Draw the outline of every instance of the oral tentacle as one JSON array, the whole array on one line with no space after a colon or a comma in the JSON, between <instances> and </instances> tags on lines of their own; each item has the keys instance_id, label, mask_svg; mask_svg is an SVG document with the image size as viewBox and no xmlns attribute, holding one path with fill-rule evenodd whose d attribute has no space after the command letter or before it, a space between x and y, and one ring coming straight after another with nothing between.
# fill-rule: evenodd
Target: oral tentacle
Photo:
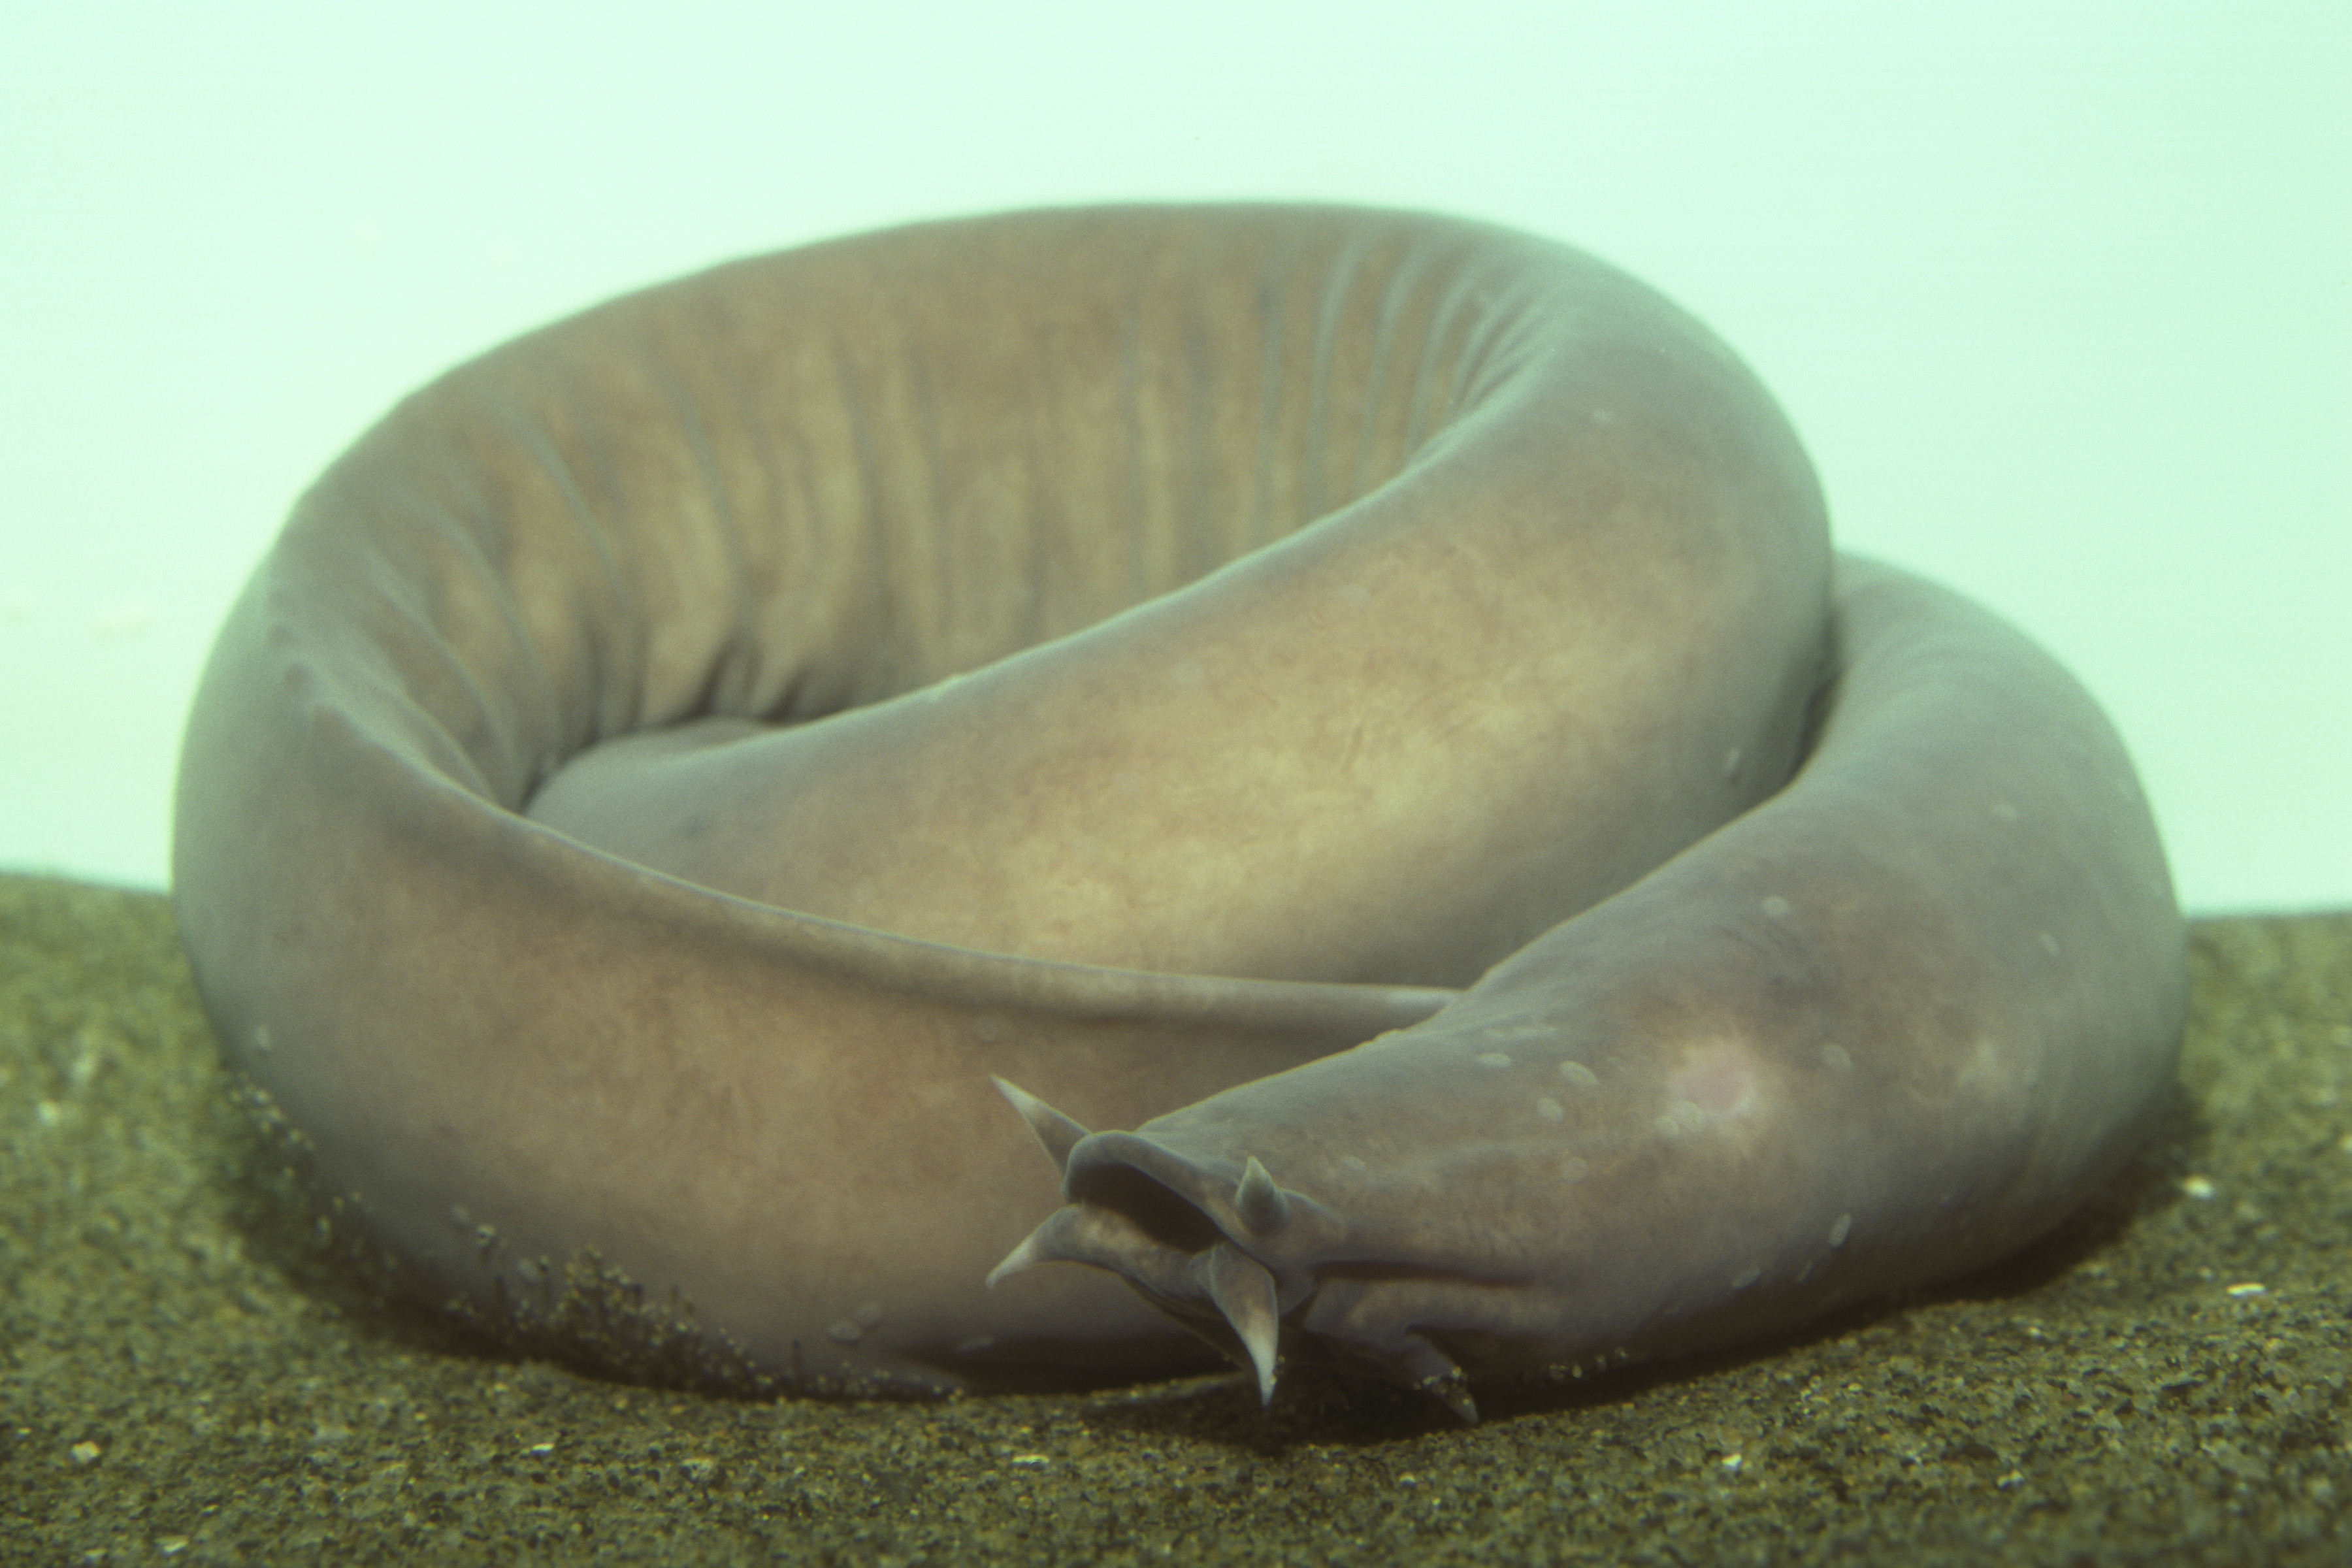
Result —
<instances>
[{"instance_id":1,"label":"oral tentacle","mask_svg":"<svg viewBox=\"0 0 2352 1568\"><path fill-rule=\"evenodd\" d=\"M1018 1245L985 1279L989 1286L1043 1262L1062 1261L1084 1264L1120 1275L1148 1295L1182 1295L1190 1289L1190 1256L1159 1243L1125 1214L1097 1205L1071 1204L1056 1211Z\"/></svg>"},{"instance_id":2,"label":"oral tentacle","mask_svg":"<svg viewBox=\"0 0 2352 1568\"><path fill-rule=\"evenodd\" d=\"M1261 1264L1227 1243L1221 1243L1197 1258L1196 1271L1205 1293L1244 1346L1257 1380L1262 1406L1271 1402L1276 1378L1280 1323L1276 1286L1272 1274Z\"/></svg>"},{"instance_id":3,"label":"oral tentacle","mask_svg":"<svg viewBox=\"0 0 2352 1568\"><path fill-rule=\"evenodd\" d=\"M1288 1199L1254 1153L1246 1157L1244 1176L1237 1187L1234 1201L1235 1212L1254 1234L1271 1234L1283 1228L1292 1216Z\"/></svg>"},{"instance_id":4,"label":"oral tentacle","mask_svg":"<svg viewBox=\"0 0 2352 1568\"><path fill-rule=\"evenodd\" d=\"M1384 1381L1430 1396L1443 1402L1465 1426L1477 1425L1480 1418L1465 1373L1451 1357L1418 1334L1406 1336L1395 1350L1378 1353L1358 1345L1344 1346L1349 1355Z\"/></svg>"},{"instance_id":5,"label":"oral tentacle","mask_svg":"<svg viewBox=\"0 0 2352 1568\"><path fill-rule=\"evenodd\" d=\"M1059 1173L1066 1171L1071 1151L1090 1133L1088 1129L1001 1077L991 1075L991 1081L1021 1116Z\"/></svg>"}]
</instances>

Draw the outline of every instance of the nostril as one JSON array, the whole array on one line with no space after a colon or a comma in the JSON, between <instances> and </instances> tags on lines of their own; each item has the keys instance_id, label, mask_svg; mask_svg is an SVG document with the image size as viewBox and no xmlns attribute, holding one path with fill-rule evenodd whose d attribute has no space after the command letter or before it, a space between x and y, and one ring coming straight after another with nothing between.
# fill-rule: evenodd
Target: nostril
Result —
<instances>
[{"instance_id":1,"label":"nostril","mask_svg":"<svg viewBox=\"0 0 2352 1568\"><path fill-rule=\"evenodd\" d=\"M1203 1251L1223 1238L1219 1228L1197 1205L1155 1179L1127 1164L1105 1163L1072 1173L1065 1195L1071 1202L1092 1205L1121 1215L1153 1241L1176 1251L1189 1254Z\"/></svg>"}]
</instances>

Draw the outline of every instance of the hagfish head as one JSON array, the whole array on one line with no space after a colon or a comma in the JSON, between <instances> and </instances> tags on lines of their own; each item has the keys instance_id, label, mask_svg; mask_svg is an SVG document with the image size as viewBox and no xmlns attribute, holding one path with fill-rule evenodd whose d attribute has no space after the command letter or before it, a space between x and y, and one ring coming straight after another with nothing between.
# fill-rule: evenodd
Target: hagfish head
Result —
<instances>
[{"instance_id":1,"label":"hagfish head","mask_svg":"<svg viewBox=\"0 0 2352 1568\"><path fill-rule=\"evenodd\" d=\"M1356 1274L1378 1263L1351 1257L1349 1227L1338 1213L1304 1193L1284 1187L1257 1155L1189 1152L1169 1138L1128 1131L1093 1132L1001 1079L997 1083L1062 1173L1065 1203L989 1274L988 1283L1048 1260L1082 1263L1118 1275L1148 1302L1255 1373L1263 1404L1272 1398L1286 1338L1311 1337L1346 1363L1439 1397L1466 1424L1478 1418L1463 1373L1451 1358L1418 1333L1391 1325L1360 1333L1317 1310L1328 1272Z\"/></svg>"}]
</instances>

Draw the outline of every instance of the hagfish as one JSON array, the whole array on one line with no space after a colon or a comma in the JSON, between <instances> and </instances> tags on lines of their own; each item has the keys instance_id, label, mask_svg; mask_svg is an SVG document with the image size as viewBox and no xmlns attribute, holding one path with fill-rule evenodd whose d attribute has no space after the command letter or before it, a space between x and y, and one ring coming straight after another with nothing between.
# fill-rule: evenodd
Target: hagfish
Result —
<instances>
[{"instance_id":1,"label":"hagfish","mask_svg":"<svg viewBox=\"0 0 2352 1568\"><path fill-rule=\"evenodd\" d=\"M1887 567L1834 556L1812 468L1770 395L1705 328L1636 280L1564 246L1454 220L1331 207L1092 208L937 222L754 258L625 297L495 349L404 401L310 488L223 627L191 713L176 797L173 895L185 946L225 1053L296 1134L308 1175L416 1294L619 1373L818 1392L932 1392L1100 1382L1238 1360L1270 1394L1282 1356L1324 1357L1427 1389L1471 1416L1471 1383L1719 1343L1990 1258L2050 1227L2126 1158L2170 1076L2183 1011L2182 930L2148 811L2112 730L2073 679L1991 616Z\"/></svg>"}]
</instances>

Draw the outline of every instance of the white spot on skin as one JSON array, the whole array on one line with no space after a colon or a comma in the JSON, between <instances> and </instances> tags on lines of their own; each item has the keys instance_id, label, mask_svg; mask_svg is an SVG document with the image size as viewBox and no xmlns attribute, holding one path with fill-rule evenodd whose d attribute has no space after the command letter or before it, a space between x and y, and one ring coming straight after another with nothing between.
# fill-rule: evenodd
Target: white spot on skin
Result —
<instances>
[{"instance_id":1,"label":"white spot on skin","mask_svg":"<svg viewBox=\"0 0 2352 1568\"><path fill-rule=\"evenodd\" d=\"M1786 918L1790 911L1790 906L1785 899L1776 895L1766 897L1761 903L1761 909L1768 917L1775 919Z\"/></svg>"},{"instance_id":2,"label":"white spot on skin","mask_svg":"<svg viewBox=\"0 0 2352 1568\"><path fill-rule=\"evenodd\" d=\"M1479 1064L1489 1068L1509 1068L1514 1060L1508 1054L1498 1052L1487 1052L1480 1055L1475 1058Z\"/></svg>"},{"instance_id":3,"label":"white spot on skin","mask_svg":"<svg viewBox=\"0 0 2352 1568\"><path fill-rule=\"evenodd\" d=\"M1597 1075L1581 1063L1574 1060L1562 1060L1559 1065L1559 1075L1570 1085L1580 1089L1591 1089L1598 1087L1599 1080Z\"/></svg>"},{"instance_id":4,"label":"white spot on skin","mask_svg":"<svg viewBox=\"0 0 2352 1568\"><path fill-rule=\"evenodd\" d=\"M1363 1173L1369 1172L1369 1165L1361 1157L1351 1154L1341 1156L1341 1164L1354 1173Z\"/></svg>"},{"instance_id":5,"label":"white spot on skin","mask_svg":"<svg viewBox=\"0 0 2352 1568\"><path fill-rule=\"evenodd\" d=\"M1538 1100L1536 1107L1538 1115L1548 1121L1558 1123L1564 1119L1564 1110L1558 1100L1546 1097Z\"/></svg>"},{"instance_id":6,"label":"white spot on skin","mask_svg":"<svg viewBox=\"0 0 2352 1568\"><path fill-rule=\"evenodd\" d=\"M1853 1069L1853 1059L1850 1053L1841 1045L1832 1043L1822 1047L1820 1053L1821 1063L1827 1069L1834 1073L1847 1073Z\"/></svg>"},{"instance_id":7,"label":"white spot on skin","mask_svg":"<svg viewBox=\"0 0 2352 1568\"><path fill-rule=\"evenodd\" d=\"M862 1331L856 1324L847 1320L841 1320L831 1324L826 1331L830 1338L845 1346L856 1344L863 1337Z\"/></svg>"},{"instance_id":8,"label":"white spot on skin","mask_svg":"<svg viewBox=\"0 0 2352 1568\"><path fill-rule=\"evenodd\" d=\"M1742 1290L1755 1284L1760 1279L1762 1271L1759 1268L1750 1266L1735 1278L1731 1282L1733 1290Z\"/></svg>"},{"instance_id":9,"label":"white spot on skin","mask_svg":"<svg viewBox=\"0 0 2352 1568\"><path fill-rule=\"evenodd\" d=\"M1840 1215L1831 1228L1829 1235L1829 1246L1833 1248L1840 1247L1850 1235L1853 1220L1853 1215L1849 1213Z\"/></svg>"},{"instance_id":10,"label":"white spot on skin","mask_svg":"<svg viewBox=\"0 0 2352 1568\"><path fill-rule=\"evenodd\" d=\"M1580 1157L1571 1155L1563 1160L1559 1168L1560 1178L1566 1183L1581 1183L1590 1173L1591 1168L1589 1163Z\"/></svg>"},{"instance_id":11,"label":"white spot on skin","mask_svg":"<svg viewBox=\"0 0 2352 1568\"><path fill-rule=\"evenodd\" d=\"M257 1025L252 1031L250 1037L250 1048L257 1054L266 1054L270 1051L272 1044L270 1032L267 1025Z\"/></svg>"},{"instance_id":12,"label":"white spot on skin","mask_svg":"<svg viewBox=\"0 0 2352 1568\"><path fill-rule=\"evenodd\" d=\"M1335 590L1333 597L1343 606L1359 609L1370 606L1372 602L1372 595L1368 587L1360 584L1347 584Z\"/></svg>"},{"instance_id":13,"label":"white spot on skin","mask_svg":"<svg viewBox=\"0 0 2352 1568\"><path fill-rule=\"evenodd\" d=\"M1727 783L1736 781L1743 754L1740 748L1733 747L1727 752L1724 764L1724 779Z\"/></svg>"},{"instance_id":14,"label":"white spot on skin","mask_svg":"<svg viewBox=\"0 0 2352 1568\"><path fill-rule=\"evenodd\" d=\"M2181 1180L2180 1186L2185 1195L2197 1201L2209 1201L2216 1196L2217 1191L2214 1184L2207 1177L2200 1175L2192 1175Z\"/></svg>"},{"instance_id":15,"label":"white spot on skin","mask_svg":"<svg viewBox=\"0 0 2352 1568\"><path fill-rule=\"evenodd\" d=\"M1990 813L1994 819L2004 824L2013 824L2019 820L2020 813L2012 804L2005 802L1997 802L1990 808Z\"/></svg>"},{"instance_id":16,"label":"white spot on skin","mask_svg":"<svg viewBox=\"0 0 2352 1568\"><path fill-rule=\"evenodd\" d=\"M2038 942L2048 955L2054 957L2058 955L2059 944L2053 934L2045 931L2038 933Z\"/></svg>"}]
</instances>

